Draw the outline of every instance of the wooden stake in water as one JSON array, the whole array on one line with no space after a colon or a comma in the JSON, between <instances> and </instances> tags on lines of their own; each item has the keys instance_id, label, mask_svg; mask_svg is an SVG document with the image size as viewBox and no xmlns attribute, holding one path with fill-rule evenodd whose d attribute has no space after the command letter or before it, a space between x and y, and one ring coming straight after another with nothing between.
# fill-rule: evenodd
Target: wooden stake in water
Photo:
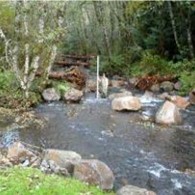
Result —
<instances>
[{"instance_id":1,"label":"wooden stake in water","mask_svg":"<svg viewBox=\"0 0 195 195\"><path fill-rule=\"evenodd\" d=\"M99 96L99 54L97 57L97 75L96 88L96 97L98 100Z\"/></svg>"}]
</instances>

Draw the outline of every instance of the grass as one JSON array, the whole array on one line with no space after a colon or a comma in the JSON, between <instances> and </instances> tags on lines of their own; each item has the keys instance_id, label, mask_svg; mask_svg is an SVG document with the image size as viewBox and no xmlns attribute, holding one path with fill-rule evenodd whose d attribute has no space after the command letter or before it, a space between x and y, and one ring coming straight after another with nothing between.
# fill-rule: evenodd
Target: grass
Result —
<instances>
[{"instance_id":1,"label":"grass","mask_svg":"<svg viewBox=\"0 0 195 195\"><path fill-rule=\"evenodd\" d=\"M65 178L55 175L47 175L41 172L40 170L31 168L13 167L14 168L9 168L0 170L0 194L3 195L113 195L113 193L111 192L105 192L101 191L98 187L90 186L86 184L71 178Z\"/></svg>"}]
</instances>

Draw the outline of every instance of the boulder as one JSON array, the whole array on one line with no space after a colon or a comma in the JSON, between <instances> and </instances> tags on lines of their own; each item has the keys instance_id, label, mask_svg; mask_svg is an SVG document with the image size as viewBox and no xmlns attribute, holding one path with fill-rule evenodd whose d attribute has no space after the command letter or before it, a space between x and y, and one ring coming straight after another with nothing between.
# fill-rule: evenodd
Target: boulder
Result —
<instances>
[{"instance_id":1,"label":"boulder","mask_svg":"<svg viewBox=\"0 0 195 195\"><path fill-rule=\"evenodd\" d=\"M189 94L189 100L191 104L195 105L195 89L193 89Z\"/></svg>"},{"instance_id":2,"label":"boulder","mask_svg":"<svg viewBox=\"0 0 195 195\"><path fill-rule=\"evenodd\" d=\"M66 102L79 102L83 96L83 91L75 89L76 88L71 88L71 89L67 91L64 95L64 98Z\"/></svg>"},{"instance_id":3,"label":"boulder","mask_svg":"<svg viewBox=\"0 0 195 195\"><path fill-rule=\"evenodd\" d=\"M125 85L125 84L124 80L111 80L111 86L115 88L120 88L120 87Z\"/></svg>"},{"instance_id":4,"label":"boulder","mask_svg":"<svg viewBox=\"0 0 195 195\"><path fill-rule=\"evenodd\" d=\"M160 85L159 84L155 84L151 86L150 90L153 92L159 92L160 90Z\"/></svg>"},{"instance_id":5,"label":"boulder","mask_svg":"<svg viewBox=\"0 0 195 195\"><path fill-rule=\"evenodd\" d=\"M96 159L92 160L83 160L79 163L75 165L74 172L73 176L77 179L81 181L86 182L92 185L98 185L101 189L105 190L109 190L113 188L114 178L113 172L111 170L106 164L98 160L94 160Z\"/></svg>"},{"instance_id":6,"label":"boulder","mask_svg":"<svg viewBox=\"0 0 195 195\"><path fill-rule=\"evenodd\" d=\"M37 156L33 158L32 157L31 164L30 166L34 168L39 168L41 164L42 159L39 157Z\"/></svg>"},{"instance_id":7,"label":"boulder","mask_svg":"<svg viewBox=\"0 0 195 195\"><path fill-rule=\"evenodd\" d=\"M166 101L158 111L156 114L155 119L156 123L163 124L181 124L182 122L182 118L180 113L179 110L175 104L169 101Z\"/></svg>"},{"instance_id":8,"label":"boulder","mask_svg":"<svg viewBox=\"0 0 195 195\"><path fill-rule=\"evenodd\" d=\"M156 195L156 193L152 191L150 191L146 189L131 185L127 185L123 187L117 191L117 195Z\"/></svg>"},{"instance_id":9,"label":"boulder","mask_svg":"<svg viewBox=\"0 0 195 195\"><path fill-rule=\"evenodd\" d=\"M160 89L165 92L169 92L173 90L174 88L174 84L172 82L168 81L165 81L160 84Z\"/></svg>"},{"instance_id":10,"label":"boulder","mask_svg":"<svg viewBox=\"0 0 195 195\"><path fill-rule=\"evenodd\" d=\"M113 100L115 98L124 97L128 96L132 96L132 93L129 91L123 91L125 92L117 93L110 94L108 98L111 100Z\"/></svg>"},{"instance_id":11,"label":"boulder","mask_svg":"<svg viewBox=\"0 0 195 195\"><path fill-rule=\"evenodd\" d=\"M50 160L43 160L41 163L40 167L39 167L42 172L49 173L53 173L65 176L70 176L70 175L66 168L63 168L56 164L54 161Z\"/></svg>"},{"instance_id":12,"label":"boulder","mask_svg":"<svg viewBox=\"0 0 195 195\"><path fill-rule=\"evenodd\" d=\"M97 87L97 84L95 80L89 79L91 80L87 80L86 85L86 92L95 92Z\"/></svg>"},{"instance_id":13,"label":"boulder","mask_svg":"<svg viewBox=\"0 0 195 195\"><path fill-rule=\"evenodd\" d=\"M73 151L68 151L53 149L47 149L44 154L44 158L43 159L47 161L53 161L59 166L63 168L66 168L70 174L72 174L74 167L74 165L80 161L81 160L81 156L77 153Z\"/></svg>"},{"instance_id":14,"label":"boulder","mask_svg":"<svg viewBox=\"0 0 195 195\"><path fill-rule=\"evenodd\" d=\"M36 158L36 155L25 147L24 145L19 142L16 142L12 144L8 149L7 153L7 157L11 163L12 162L14 164L24 163L27 159L29 161L29 165L31 161L35 156Z\"/></svg>"},{"instance_id":15,"label":"boulder","mask_svg":"<svg viewBox=\"0 0 195 195\"><path fill-rule=\"evenodd\" d=\"M136 111L141 109L141 103L139 99L139 98L131 96L127 96L125 97L121 97L115 98L112 102L112 109L118 111L128 110L131 111Z\"/></svg>"},{"instance_id":16,"label":"boulder","mask_svg":"<svg viewBox=\"0 0 195 195\"><path fill-rule=\"evenodd\" d=\"M179 90L181 89L181 82L180 81L176 81L178 82L174 83L174 89L178 91Z\"/></svg>"},{"instance_id":17,"label":"boulder","mask_svg":"<svg viewBox=\"0 0 195 195\"><path fill-rule=\"evenodd\" d=\"M170 99L170 101L174 103L178 108L184 109L191 104L190 103L188 100L186 100L188 99L180 96L171 96Z\"/></svg>"},{"instance_id":18,"label":"boulder","mask_svg":"<svg viewBox=\"0 0 195 195\"><path fill-rule=\"evenodd\" d=\"M166 92L163 93L157 96L159 98L163 100L170 100L171 96Z\"/></svg>"},{"instance_id":19,"label":"boulder","mask_svg":"<svg viewBox=\"0 0 195 195\"><path fill-rule=\"evenodd\" d=\"M9 159L0 154L0 167L11 167L12 165L12 164L9 160Z\"/></svg>"},{"instance_id":20,"label":"boulder","mask_svg":"<svg viewBox=\"0 0 195 195\"><path fill-rule=\"evenodd\" d=\"M139 78L135 77L131 78L128 80L128 82L130 86L134 86L134 88L137 84L139 80Z\"/></svg>"},{"instance_id":21,"label":"boulder","mask_svg":"<svg viewBox=\"0 0 195 195\"><path fill-rule=\"evenodd\" d=\"M58 93L57 92L54 88L49 88L45 89L42 93L42 96L45 101L56 101L60 100L60 94Z\"/></svg>"}]
</instances>

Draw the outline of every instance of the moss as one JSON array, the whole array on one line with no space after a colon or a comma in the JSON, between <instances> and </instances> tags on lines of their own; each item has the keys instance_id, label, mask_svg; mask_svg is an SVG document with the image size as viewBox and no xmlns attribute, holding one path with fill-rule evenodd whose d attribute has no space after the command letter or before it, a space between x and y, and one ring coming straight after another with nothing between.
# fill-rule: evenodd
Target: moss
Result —
<instances>
[{"instance_id":1,"label":"moss","mask_svg":"<svg viewBox=\"0 0 195 195\"><path fill-rule=\"evenodd\" d=\"M58 91L61 96L62 98L66 92L70 89L70 84L68 82L64 81L54 81L56 80L52 81L52 86Z\"/></svg>"},{"instance_id":2,"label":"moss","mask_svg":"<svg viewBox=\"0 0 195 195\"><path fill-rule=\"evenodd\" d=\"M14 167L12 168L8 168L4 170L0 170L0 194L3 195L17 195L15 194L24 195L85 195L83 194L90 195L112 195L115 193L109 192L104 192L99 189L99 188L85 184L74 179L69 178L65 178L55 175L46 175L40 171L41 170L30 168Z\"/></svg>"}]
</instances>

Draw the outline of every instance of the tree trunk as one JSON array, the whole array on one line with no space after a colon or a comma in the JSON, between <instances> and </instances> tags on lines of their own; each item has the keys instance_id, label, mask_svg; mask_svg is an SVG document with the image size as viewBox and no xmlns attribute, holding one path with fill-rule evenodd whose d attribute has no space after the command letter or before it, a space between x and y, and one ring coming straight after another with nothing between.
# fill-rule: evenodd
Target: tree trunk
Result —
<instances>
[{"instance_id":1,"label":"tree trunk","mask_svg":"<svg viewBox=\"0 0 195 195\"><path fill-rule=\"evenodd\" d=\"M48 80L50 71L51 71L53 65L55 60L55 58L57 54L57 49L56 45L53 45L51 52L49 63L48 68L46 70L46 80Z\"/></svg>"},{"instance_id":2,"label":"tree trunk","mask_svg":"<svg viewBox=\"0 0 195 195\"><path fill-rule=\"evenodd\" d=\"M99 24L102 30L105 44L106 50L110 60L111 54L109 39L106 27L103 20L103 14L102 10L103 10L102 2L100 0L99 2L93 1L94 8L96 17Z\"/></svg>"},{"instance_id":3,"label":"tree trunk","mask_svg":"<svg viewBox=\"0 0 195 195\"><path fill-rule=\"evenodd\" d=\"M92 45L95 45L96 51L98 54L101 54L101 50L98 44L98 42L95 37L94 30L94 28L91 28L91 25L93 27L91 24L90 26L90 30L92 41L94 44ZM87 17L90 22L90 18L91 18L89 13L88 10L89 9L84 10L86 11Z\"/></svg>"},{"instance_id":4,"label":"tree trunk","mask_svg":"<svg viewBox=\"0 0 195 195\"><path fill-rule=\"evenodd\" d=\"M177 33L175 19L174 18L173 11L172 7L171 2L170 0L167 1L168 5L169 15L171 20L172 28L173 32L176 45L180 54L182 53L181 50L181 46L179 42Z\"/></svg>"},{"instance_id":5,"label":"tree trunk","mask_svg":"<svg viewBox=\"0 0 195 195\"><path fill-rule=\"evenodd\" d=\"M187 39L189 48L190 56L193 60L194 56L194 50L192 41L191 30L191 24L190 11L191 7L189 7L188 10L188 16L186 20L187 27L186 31L187 29Z\"/></svg>"}]
</instances>

